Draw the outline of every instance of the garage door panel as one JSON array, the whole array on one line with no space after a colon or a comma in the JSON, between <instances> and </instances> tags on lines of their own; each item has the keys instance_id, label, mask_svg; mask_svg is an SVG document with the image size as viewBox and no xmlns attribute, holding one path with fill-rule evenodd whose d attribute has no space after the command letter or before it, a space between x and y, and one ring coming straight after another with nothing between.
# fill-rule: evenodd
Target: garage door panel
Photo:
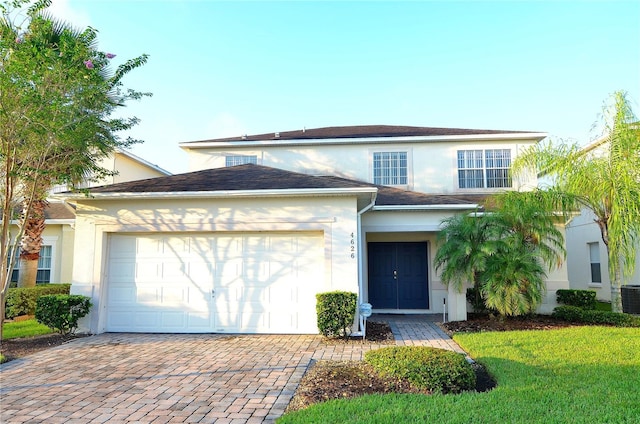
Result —
<instances>
[{"instance_id":1,"label":"garage door panel","mask_svg":"<svg viewBox=\"0 0 640 424\"><path fill-rule=\"evenodd\" d=\"M136 291L134 288L127 286L119 286L111 285L109 288L108 295L109 301L111 305L135 304L136 300Z\"/></svg>"},{"instance_id":2,"label":"garage door panel","mask_svg":"<svg viewBox=\"0 0 640 424\"><path fill-rule=\"evenodd\" d=\"M236 304L241 301L243 297L242 288L238 285L234 286L236 287L230 286L228 287L216 288L214 297L218 310L226 310L230 309L225 305L232 305Z\"/></svg>"},{"instance_id":3,"label":"garage door panel","mask_svg":"<svg viewBox=\"0 0 640 424\"><path fill-rule=\"evenodd\" d=\"M170 287L164 286L161 290L161 297L160 302L163 308L167 308L174 307L178 308L187 303L189 297L188 295L188 291L181 287Z\"/></svg>"},{"instance_id":4,"label":"garage door panel","mask_svg":"<svg viewBox=\"0 0 640 424\"><path fill-rule=\"evenodd\" d=\"M136 249L135 253L137 257L156 257L163 252L163 241L161 237L141 237L136 239Z\"/></svg>"},{"instance_id":5,"label":"garage door panel","mask_svg":"<svg viewBox=\"0 0 640 424\"><path fill-rule=\"evenodd\" d=\"M186 318L185 314L181 311L165 311L163 312L159 312L160 326L165 329L170 330L172 329L176 331L186 328Z\"/></svg>"},{"instance_id":6,"label":"garage door panel","mask_svg":"<svg viewBox=\"0 0 640 424\"><path fill-rule=\"evenodd\" d=\"M135 254L137 250L137 242L135 238L112 237L110 241L110 259L112 260L120 258L129 258Z\"/></svg>"},{"instance_id":7,"label":"garage door panel","mask_svg":"<svg viewBox=\"0 0 640 424\"><path fill-rule=\"evenodd\" d=\"M111 283L117 283L130 281L135 278L136 272L136 265L130 259L126 258L111 258L111 260L108 268L109 278Z\"/></svg>"},{"instance_id":8,"label":"garage door panel","mask_svg":"<svg viewBox=\"0 0 640 424\"><path fill-rule=\"evenodd\" d=\"M174 279L178 279L180 280L190 275L189 270L189 264L181 261L163 261L159 264L160 266L160 275L157 275L164 281Z\"/></svg>"},{"instance_id":9,"label":"garage door panel","mask_svg":"<svg viewBox=\"0 0 640 424\"><path fill-rule=\"evenodd\" d=\"M324 281L324 242L321 233L298 233L220 234L213 233L200 235L172 234L116 235L111 237L109 250L107 302L108 308L107 331L172 332L193 332L300 333L317 332L315 313L315 294L322 289Z\"/></svg>"},{"instance_id":10,"label":"garage door panel","mask_svg":"<svg viewBox=\"0 0 640 424\"><path fill-rule=\"evenodd\" d=\"M191 244L191 238L173 236L169 236L163 238L161 242L163 254L181 254L190 252Z\"/></svg>"},{"instance_id":11,"label":"garage door panel","mask_svg":"<svg viewBox=\"0 0 640 424\"><path fill-rule=\"evenodd\" d=\"M155 328L159 327L160 323L160 312L153 310L148 310L146 311L138 311L133 314L133 321L136 328L141 328L146 329L151 328Z\"/></svg>"},{"instance_id":12,"label":"garage door panel","mask_svg":"<svg viewBox=\"0 0 640 424\"><path fill-rule=\"evenodd\" d=\"M135 264L135 272L134 281L142 283L149 282L153 283L161 279L162 273L162 263L160 258L154 257L147 258L147 260L137 257L138 260Z\"/></svg>"},{"instance_id":13,"label":"garage door panel","mask_svg":"<svg viewBox=\"0 0 640 424\"><path fill-rule=\"evenodd\" d=\"M242 258L243 247L242 238L237 236L221 236L217 235L211 242L211 246L213 257L219 259L226 258L224 259Z\"/></svg>"},{"instance_id":14,"label":"garage door panel","mask_svg":"<svg viewBox=\"0 0 640 424\"><path fill-rule=\"evenodd\" d=\"M152 307L160 306L161 300L161 296L160 292L162 288L160 287L149 286L145 286L139 285L136 289L135 304L140 305L142 308L146 305L154 306Z\"/></svg>"}]
</instances>

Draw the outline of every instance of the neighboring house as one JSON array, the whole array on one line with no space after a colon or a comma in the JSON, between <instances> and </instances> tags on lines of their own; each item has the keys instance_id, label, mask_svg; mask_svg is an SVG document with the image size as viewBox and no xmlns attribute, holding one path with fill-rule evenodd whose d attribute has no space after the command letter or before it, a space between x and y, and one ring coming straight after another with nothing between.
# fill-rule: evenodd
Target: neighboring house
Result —
<instances>
[{"instance_id":1,"label":"neighboring house","mask_svg":"<svg viewBox=\"0 0 640 424\"><path fill-rule=\"evenodd\" d=\"M365 126L325 128L185 143L180 145L189 155L192 172L149 180L111 185L91 190L91 197L73 196L67 199L77 207L73 292L92 297L94 308L83 324L92 332L217 332L240 333L316 333L315 293L345 289L359 294L359 302L369 302L378 313L439 313L448 312L450 320L466 319L466 296L444 287L432 265L441 220L454 214L473 212L488 194L520 187L524 182L512 180L509 170L512 159L523 149L545 138L545 133L411 127ZM549 313L555 304L555 290L568 287L565 267L549 275L549 292L541 310Z\"/></svg>"},{"instance_id":2,"label":"neighboring house","mask_svg":"<svg viewBox=\"0 0 640 424\"><path fill-rule=\"evenodd\" d=\"M583 209L579 215L571 219L566 228L567 268L570 285L571 289L595 290L598 300L611 301L611 286L609 274L607 249L598 226L595 221L595 216L591 210ZM599 156L604 154L607 137L598 139L583 148L584 153ZM637 250L635 270L634 274L623 280L629 284L640 284L640 245Z\"/></svg>"},{"instance_id":3,"label":"neighboring house","mask_svg":"<svg viewBox=\"0 0 640 424\"><path fill-rule=\"evenodd\" d=\"M116 151L103 159L99 162L99 166L110 171L115 172L115 174L107 177L99 181L86 181L77 188L86 188L125 182L171 175L171 173L161 168L130 152L120 149L116 149ZM58 185L53 187L52 194L69 191L68 185Z\"/></svg>"},{"instance_id":4,"label":"neighboring house","mask_svg":"<svg viewBox=\"0 0 640 424\"><path fill-rule=\"evenodd\" d=\"M75 217L75 210L71 205L52 199L45 213L45 221L46 227L43 234L43 243L40 253L36 283L40 284L53 283L68 283L72 281ZM169 172L129 152L119 150L110 155L101 162L100 166L118 173L102 181L80 184L83 188L102 185L172 175ZM52 194L68 190L66 184L52 188ZM19 265L17 262L11 278L14 282L18 280ZM14 226L11 231L15 233L18 227Z\"/></svg>"}]
</instances>

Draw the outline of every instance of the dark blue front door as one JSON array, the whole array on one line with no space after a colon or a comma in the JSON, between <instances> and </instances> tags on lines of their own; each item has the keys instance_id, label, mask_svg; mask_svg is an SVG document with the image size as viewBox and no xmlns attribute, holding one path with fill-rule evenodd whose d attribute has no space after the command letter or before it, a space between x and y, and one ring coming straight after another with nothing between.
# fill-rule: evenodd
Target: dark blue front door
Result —
<instances>
[{"instance_id":1,"label":"dark blue front door","mask_svg":"<svg viewBox=\"0 0 640 424\"><path fill-rule=\"evenodd\" d=\"M370 242L368 246L368 285L369 301L375 309L429 309L428 293L427 252L427 244L423 242Z\"/></svg>"}]
</instances>

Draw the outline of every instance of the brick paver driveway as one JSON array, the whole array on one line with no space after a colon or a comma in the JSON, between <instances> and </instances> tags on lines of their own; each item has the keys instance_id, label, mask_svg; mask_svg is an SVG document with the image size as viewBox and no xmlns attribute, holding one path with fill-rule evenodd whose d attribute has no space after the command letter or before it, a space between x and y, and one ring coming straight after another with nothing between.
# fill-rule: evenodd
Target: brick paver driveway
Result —
<instances>
[{"instance_id":1,"label":"brick paver driveway","mask_svg":"<svg viewBox=\"0 0 640 424\"><path fill-rule=\"evenodd\" d=\"M156 423L179 422L253 423L272 422L284 412L302 376L313 359L361 359L364 352L380 345L354 343L326 345L320 336L304 335L224 335L216 334L194 335L162 334L102 334L77 340L0 366L0 423L27 423L151 422ZM425 344L454 349L460 349L430 322L415 319L411 321L390 322L399 344Z\"/></svg>"}]
</instances>

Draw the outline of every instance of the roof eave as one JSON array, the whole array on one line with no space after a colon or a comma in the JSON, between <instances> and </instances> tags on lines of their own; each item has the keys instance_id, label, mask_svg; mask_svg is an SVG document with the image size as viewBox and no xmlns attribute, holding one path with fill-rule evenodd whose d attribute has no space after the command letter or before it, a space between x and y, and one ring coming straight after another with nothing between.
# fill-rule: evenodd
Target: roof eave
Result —
<instances>
[{"instance_id":1,"label":"roof eave","mask_svg":"<svg viewBox=\"0 0 640 424\"><path fill-rule=\"evenodd\" d=\"M93 200L152 199L165 199L169 198L173 199L177 198L181 199L218 198L264 197L303 197L326 196L338 196L368 194L377 192L377 187L356 187L354 188L329 188L307 189L284 189L262 190L234 190L212 191L179 192L144 192L92 193L90 192L88 196L80 193L63 196L59 193L56 197L72 200Z\"/></svg>"},{"instance_id":2,"label":"roof eave","mask_svg":"<svg viewBox=\"0 0 640 424\"><path fill-rule=\"evenodd\" d=\"M76 220L74 219L76 218L55 218L51 219L49 218L45 218L45 224L48 225L74 225ZM12 225L20 225L22 221L16 220L15 219L10 221Z\"/></svg>"},{"instance_id":3,"label":"roof eave","mask_svg":"<svg viewBox=\"0 0 640 424\"><path fill-rule=\"evenodd\" d=\"M437 142L462 141L520 140L534 140L538 142L548 136L547 133L537 132L529 133L474 134L460 135L424 136L388 137L372 137L338 138L296 139L247 140L229 141L214 141L186 142L180 143L179 147L185 150L208 148L239 147L260 147L294 145L313 145L320 144L325 145L348 144L369 144L402 143Z\"/></svg>"},{"instance_id":4,"label":"roof eave","mask_svg":"<svg viewBox=\"0 0 640 424\"><path fill-rule=\"evenodd\" d=\"M371 209L374 211L421 211L444 210L471 210L478 209L480 205L474 204L437 204L435 205L385 205L375 206Z\"/></svg>"}]
</instances>

